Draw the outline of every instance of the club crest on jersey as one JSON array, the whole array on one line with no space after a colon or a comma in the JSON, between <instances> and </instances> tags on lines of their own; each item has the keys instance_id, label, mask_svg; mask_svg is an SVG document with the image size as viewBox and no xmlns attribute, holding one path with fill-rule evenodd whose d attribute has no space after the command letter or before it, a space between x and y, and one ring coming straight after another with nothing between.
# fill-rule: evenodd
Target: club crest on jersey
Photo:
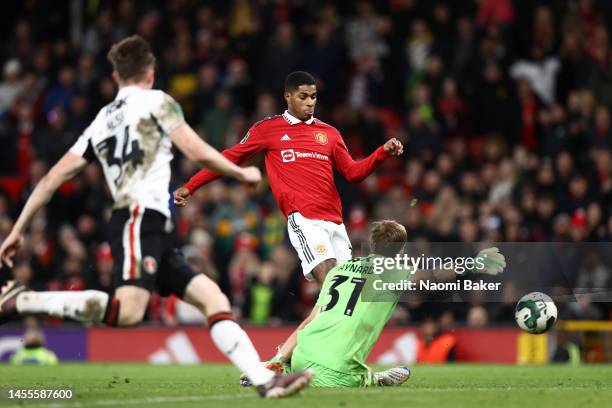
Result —
<instances>
[{"instance_id":1,"label":"club crest on jersey","mask_svg":"<svg viewBox=\"0 0 612 408\"><path fill-rule=\"evenodd\" d=\"M322 145L326 145L328 142L328 140L326 134L322 132L316 132L314 137L317 142Z\"/></svg>"},{"instance_id":2,"label":"club crest on jersey","mask_svg":"<svg viewBox=\"0 0 612 408\"><path fill-rule=\"evenodd\" d=\"M145 271L150 274L154 274L157 270L157 261L151 256L147 256L143 259L142 264L142 266Z\"/></svg>"},{"instance_id":3,"label":"club crest on jersey","mask_svg":"<svg viewBox=\"0 0 612 408\"><path fill-rule=\"evenodd\" d=\"M325 254L327 250L326 246L322 243L316 244L314 248L317 253L317 254L321 255Z\"/></svg>"}]
</instances>

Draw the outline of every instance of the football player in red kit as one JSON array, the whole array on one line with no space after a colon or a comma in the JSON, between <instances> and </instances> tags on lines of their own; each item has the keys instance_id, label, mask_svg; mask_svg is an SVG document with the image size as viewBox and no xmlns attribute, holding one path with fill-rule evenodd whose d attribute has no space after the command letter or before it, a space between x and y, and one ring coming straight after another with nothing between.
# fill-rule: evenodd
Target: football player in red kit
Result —
<instances>
[{"instance_id":1,"label":"football player in red kit","mask_svg":"<svg viewBox=\"0 0 612 408\"><path fill-rule=\"evenodd\" d=\"M352 259L352 247L342 220L341 200L334 183L334 168L349 181L360 182L373 172L387 157L402 154L403 146L396 138L390 139L366 158L359 161L353 160L338 129L313 117L317 98L317 90L314 78L308 72L296 71L286 77L284 96L288 107L283 114L264 119L254 124L238 144L221 153L231 161L240 165L260 151L265 151L265 164L272 191L281 210L287 218L289 238L300 258L304 275L309 280L315 280L320 286L325 279L327 272L337 264ZM174 202L179 206L184 206L193 192L203 185L221 176L209 170L200 170L185 185L174 192ZM271 361L288 361L296 341L296 333L310 321L309 316L279 349L279 354Z\"/></svg>"}]
</instances>

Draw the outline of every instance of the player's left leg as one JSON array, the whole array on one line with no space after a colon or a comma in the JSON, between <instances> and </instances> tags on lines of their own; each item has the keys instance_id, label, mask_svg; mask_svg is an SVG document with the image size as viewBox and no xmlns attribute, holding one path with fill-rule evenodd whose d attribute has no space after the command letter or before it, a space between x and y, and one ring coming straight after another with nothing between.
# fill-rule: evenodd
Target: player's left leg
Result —
<instances>
[{"instance_id":1,"label":"player's left leg","mask_svg":"<svg viewBox=\"0 0 612 408\"><path fill-rule=\"evenodd\" d=\"M192 279L187 286L183 298L184 300L200 309L207 318L209 328L212 339L222 353L248 376L256 386L270 381L275 374L261 365L259 356L244 330L237 324L231 311L230 302L217 285L205 275L199 274Z\"/></svg>"}]
</instances>

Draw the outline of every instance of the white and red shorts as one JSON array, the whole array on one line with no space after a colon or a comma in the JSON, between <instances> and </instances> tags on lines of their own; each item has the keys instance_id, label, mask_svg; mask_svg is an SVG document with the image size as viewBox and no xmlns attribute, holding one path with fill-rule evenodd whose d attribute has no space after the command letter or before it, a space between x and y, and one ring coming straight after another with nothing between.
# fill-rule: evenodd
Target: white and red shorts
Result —
<instances>
[{"instance_id":1,"label":"white and red shorts","mask_svg":"<svg viewBox=\"0 0 612 408\"><path fill-rule=\"evenodd\" d=\"M114 261L113 272L113 282L115 289L121 286L128 285L138 286L146 289L150 292L157 288L163 296L174 294L182 298L188 284L197 274L188 264L180 252L173 247L171 238L167 230L167 218L162 213L136 205L132 205L128 208L115 209L112 214L109 227L111 250Z\"/></svg>"}]
</instances>

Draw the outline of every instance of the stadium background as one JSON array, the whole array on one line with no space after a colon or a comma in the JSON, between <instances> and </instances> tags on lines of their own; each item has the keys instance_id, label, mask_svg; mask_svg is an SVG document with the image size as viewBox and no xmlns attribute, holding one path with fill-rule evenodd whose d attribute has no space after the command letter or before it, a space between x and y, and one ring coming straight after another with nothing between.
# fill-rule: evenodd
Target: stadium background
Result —
<instances>
[{"instance_id":1,"label":"stadium background","mask_svg":"<svg viewBox=\"0 0 612 408\"><path fill-rule=\"evenodd\" d=\"M500 0L427 1L403 0L341 2L311 1L31 1L14 3L1 14L3 78L0 87L0 239L6 235L33 186L78 137L100 107L112 100L116 91L105 56L110 44L134 32L150 41L158 58L156 85L179 100L189 122L219 151L239 141L254 121L283 111L282 88L285 75L299 68L317 75L320 100L315 115L340 129L354 158L364 157L390 137L397 137L406 144L404 156L390 160L359 186L337 179L347 228L355 249L363 242L370 219L393 218L405 224L412 239L465 242L487 239L498 241L609 241L612 237L612 159L611 155L612 61L609 26L612 7L608 2L591 0L522 1ZM287 244L286 225L265 183L255 193L229 181L218 181L202 188L184 210L173 209L177 243L197 269L218 279L245 324L266 327L297 323L309 310L318 291L302 279L294 252ZM45 211L37 215L15 268L1 270L1 281L15 276L37 290L110 289L112 258L104 240L111 201L98 166L92 164L83 174L63 186ZM456 326L478 329L511 325L517 289L507 284L506 303L419 303L400 306L391 325L419 327L431 335ZM160 326L198 324L202 319L176 300L154 297L147 315L148 324ZM588 297L559 306L561 318L610 320L610 304L590 302ZM612 266L601 263L583 268L575 277L577 285L611 288ZM198 169L179 155L173 164L173 190L184 182ZM61 326L58 320L42 319L45 325Z\"/></svg>"}]
</instances>

